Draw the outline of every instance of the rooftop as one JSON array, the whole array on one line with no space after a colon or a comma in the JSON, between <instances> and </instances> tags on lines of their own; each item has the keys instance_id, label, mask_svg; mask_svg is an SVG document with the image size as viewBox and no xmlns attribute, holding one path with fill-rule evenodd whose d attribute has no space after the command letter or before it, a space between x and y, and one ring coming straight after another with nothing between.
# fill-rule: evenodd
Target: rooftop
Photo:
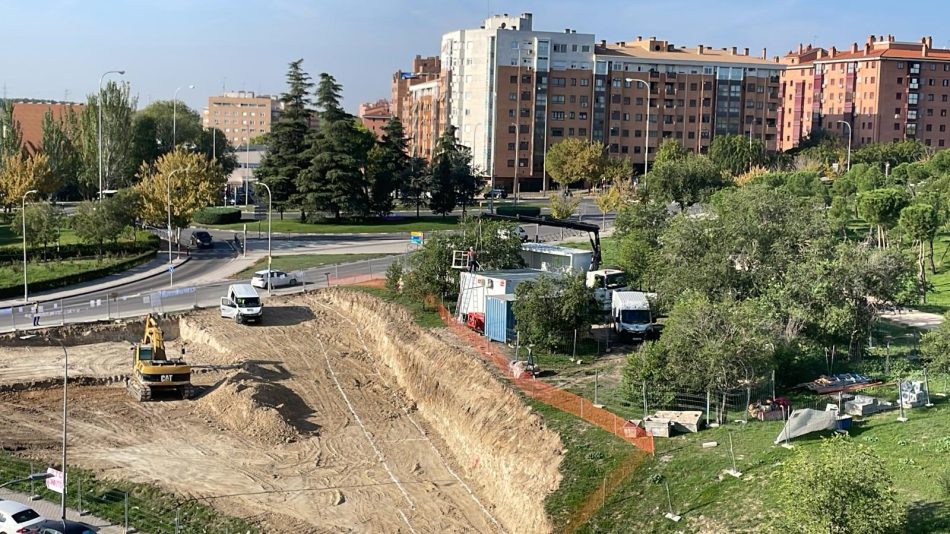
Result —
<instances>
[{"instance_id":1,"label":"rooftop","mask_svg":"<svg viewBox=\"0 0 950 534\"><path fill-rule=\"evenodd\" d=\"M629 57L635 59L662 61L751 64L778 65L778 57L768 58L766 49L761 49L761 55L755 56L750 54L749 48L732 47L719 49L703 45L698 45L693 48L677 46L670 42L652 37L645 39L639 35L636 41L622 41L609 45L603 39L596 48L596 54L607 56Z\"/></svg>"},{"instance_id":2,"label":"rooftop","mask_svg":"<svg viewBox=\"0 0 950 534\"><path fill-rule=\"evenodd\" d=\"M932 37L928 36L922 37L918 42L902 41L897 41L893 35L881 36L871 35L862 47L855 42L849 48L840 50L833 46L829 49L814 47L810 44L799 44L798 50L789 51L783 58L783 62L789 65L802 65L816 62L850 60L857 60L870 58L950 60L950 49L938 48L933 48Z\"/></svg>"}]
</instances>

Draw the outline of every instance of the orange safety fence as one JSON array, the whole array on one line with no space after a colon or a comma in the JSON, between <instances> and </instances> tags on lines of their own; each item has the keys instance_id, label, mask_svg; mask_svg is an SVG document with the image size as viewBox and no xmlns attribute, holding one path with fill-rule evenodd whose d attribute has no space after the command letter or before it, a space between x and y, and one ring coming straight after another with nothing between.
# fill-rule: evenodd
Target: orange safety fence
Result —
<instances>
[{"instance_id":1,"label":"orange safety fence","mask_svg":"<svg viewBox=\"0 0 950 534\"><path fill-rule=\"evenodd\" d=\"M522 374L513 371L507 355L492 344L489 340L456 321L444 306L440 306L439 311L443 322L458 335L465 340L500 371L511 380L513 384L530 397L538 400L579 417L617 436L638 448L651 454L655 452L653 435L635 424L626 420L607 410L596 407L587 399L535 378L529 374Z\"/></svg>"}]
</instances>

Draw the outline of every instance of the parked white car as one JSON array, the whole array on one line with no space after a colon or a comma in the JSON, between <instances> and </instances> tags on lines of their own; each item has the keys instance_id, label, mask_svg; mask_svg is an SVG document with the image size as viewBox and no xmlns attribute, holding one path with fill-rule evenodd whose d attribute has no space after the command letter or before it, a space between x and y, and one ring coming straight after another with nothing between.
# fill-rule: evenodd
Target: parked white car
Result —
<instances>
[{"instance_id":1,"label":"parked white car","mask_svg":"<svg viewBox=\"0 0 950 534\"><path fill-rule=\"evenodd\" d=\"M275 270L263 270L255 273L251 281L251 285L257 288L267 289L268 274L270 273L271 287L276 288L290 286L295 286L298 280L293 276L281 271Z\"/></svg>"},{"instance_id":2,"label":"parked white car","mask_svg":"<svg viewBox=\"0 0 950 534\"><path fill-rule=\"evenodd\" d=\"M41 523L45 519L31 508L16 501L4 500L0 500L0 534L17 534L25 531L27 527Z\"/></svg>"}]
</instances>

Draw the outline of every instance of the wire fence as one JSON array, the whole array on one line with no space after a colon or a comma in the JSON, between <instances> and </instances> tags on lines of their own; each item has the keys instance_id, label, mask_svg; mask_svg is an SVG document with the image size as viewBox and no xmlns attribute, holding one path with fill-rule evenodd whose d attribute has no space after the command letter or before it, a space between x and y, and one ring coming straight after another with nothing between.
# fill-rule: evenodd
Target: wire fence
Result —
<instances>
[{"instance_id":1,"label":"wire fence","mask_svg":"<svg viewBox=\"0 0 950 534\"><path fill-rule=\"evenodd\" d=\"M219 306L221 298L225 296L228 285L239 282L231 280L197 285L180 286L145 292L123 293L118 289L103 296L67 298L38 302L33 304L0 308L0 332L16 332L72 324L135 318L151 313L165 314ZM396 261L405 261L406 254L402 254L291 272L289 276L297 282L293 286L275 289L271 293L282 295L299 293L318 288L359 283L383 277L390 264Z\"/></svg>"},{"instance_id":2,"label":"wire fence","mask_svg":"<svg viewBox=\"0 0 950 534\"><path fill-rule=\"evenodd\" d=\"M185 499L164 493L152 487L138 484L97 479L91 472L69 467L66 478L66 507L79 513L82 520L96 527L116 527L112 531L152 534L216 533L251 534L259 531L242 519L226 516L193 499ZM52 465L40 460L34 460L0 452L0 484L10 481L28 478L31 473L44 472L51 467L59 470L59 465ZM4 489L26 496L33 501L47 501L57 504L61 503L62 495L46 488L44 481L11 483Z\"/></svg>"}]
</instances>

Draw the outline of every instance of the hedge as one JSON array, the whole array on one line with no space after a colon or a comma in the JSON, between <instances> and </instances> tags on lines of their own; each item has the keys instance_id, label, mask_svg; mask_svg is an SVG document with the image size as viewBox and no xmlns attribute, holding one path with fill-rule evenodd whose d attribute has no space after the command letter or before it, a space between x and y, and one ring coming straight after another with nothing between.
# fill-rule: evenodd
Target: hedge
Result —
<instances>
[{"instance_id":1,"label":"hedge","mask_svg":"<svg viewBox=\"0 0 950 534\"><path fill-rule=\"evenodd\" d=\"M541 207L523 206L498 206L495 210L497 214L509 216L520 215L534 217L538 217L541 213Z\"/></svg>"},{"instance_id":2,"label":"hedge","mask_svg":"<svg viewBox=\"0 0 950 534\"><path fill-rule=\"evenodd\" d=\"M158 250L149 251L127 259L113 265L89 270L63 277L30 283L30 291L41 291L63 287L86 282L100 278L129 269L150 260L156 256ZM21 296L23 292L23 285L12 286L0 288L0 299Z\"/></svg>"},{"instance_id":3,"label":"hedge","mask_svg":"<svg viewBox=\"0 0 950 534\"><path fill-rule=\"evenodd\" d=\"M201 224L217 225L226 224L237 223L242 220L242 213L239 208L223 207L211 207L198 210L194 213L193 218L194 222Z\"/></svg>"},{"instance_id":4,"label":"hedge","mask_svg":"<svg viewBox=\"0 0 950 534\"><path fill-rule=\"evenodd\" d=\"M48 246L45 250L41 247L31 247L26 250L30 259L43 258L47 261L53 261L67 259L95 257L99 255L100 251L99 247L94 244L79 243L73 244ZM160 244L160 238L155 235L149 235L146 239L133 242L108 242L103 244L101 249L102 255L138 255L157 250ZM0 265L22 262L22 249L10 248L0 250Z\"/></svg>"}]
</instances>

